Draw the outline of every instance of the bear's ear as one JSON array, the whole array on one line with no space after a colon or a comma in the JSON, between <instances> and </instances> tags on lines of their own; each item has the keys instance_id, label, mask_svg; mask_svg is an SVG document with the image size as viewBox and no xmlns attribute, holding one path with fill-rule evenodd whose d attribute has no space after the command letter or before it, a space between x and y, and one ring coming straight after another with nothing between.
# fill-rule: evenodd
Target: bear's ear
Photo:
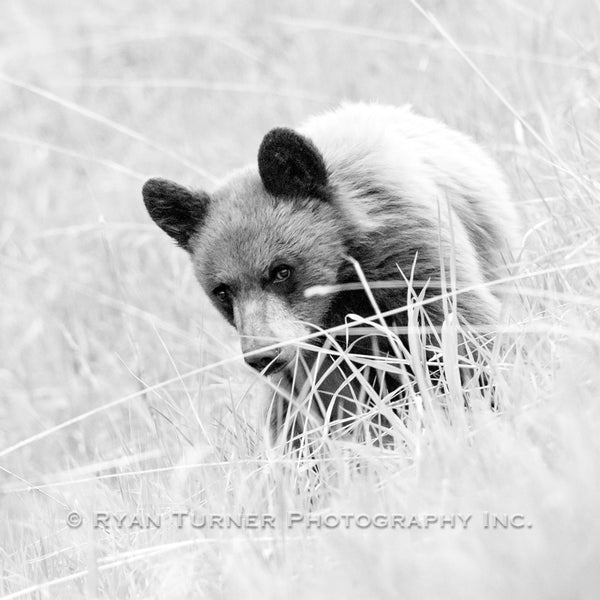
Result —
<instances>
[{"instance_id":1,"label":"bear's ear","mask_svg":"<svg viewBox=\"0 0 600 600\"><path fill-rule=\"evenodd\" d=\"M189 243L191 235L201 226L206 214L210 200L208 194L194 191L168 180L157 178L152 178L145 183L142 190L143 199L149 214L156 224L175 240L180 247L190 251Z\"/></svg>"},{"instance_id":2,"label":"bear's ear","mask_svg":"<svg viewBox=\"0 0 600 600\"><path fill-rule=\"evenodd\" d=\"M258 152L258 167L261 179L267 191L271 194L277 196L312 196L325 200L329 197L328 188L328 173L323 157L311 140L290 129L284 128L276 128L267 133L263 139Z\"/></svg>"}]
</instances>

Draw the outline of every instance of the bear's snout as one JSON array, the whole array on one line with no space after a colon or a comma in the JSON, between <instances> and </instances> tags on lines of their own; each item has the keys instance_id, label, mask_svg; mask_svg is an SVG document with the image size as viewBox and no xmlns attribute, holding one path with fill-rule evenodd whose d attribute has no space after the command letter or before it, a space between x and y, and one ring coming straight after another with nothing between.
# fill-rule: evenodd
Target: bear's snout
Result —
<instances>
[{"instance_id":1,"label":"bear's snout","mask_svg":"<svg viewBox=\"0 0 600 600\"><path fill-rule=\"evenodd\" d=\"M278 349L270 349L244 357L247 364L257 371L262 373L265 375L270 375L278 372L282 370L287 366L288 362L281 357L281 351Z\"/></svg>"}]
</instances>

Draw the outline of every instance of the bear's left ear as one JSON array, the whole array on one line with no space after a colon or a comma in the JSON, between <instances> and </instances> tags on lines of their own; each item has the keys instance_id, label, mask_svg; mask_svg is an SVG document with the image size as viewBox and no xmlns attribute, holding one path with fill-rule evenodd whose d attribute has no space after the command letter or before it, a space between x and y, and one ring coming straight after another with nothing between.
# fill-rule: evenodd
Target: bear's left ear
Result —
<instances>
[{"instance_id":1,"label":"bear's left ear","mask_svg":"<svg viewBox=\"0 0 600 600\"><path fill-rule=\"evenodd\" d=\"M210 199L207 193L200 191L193 191L188 188L171 181L159 178L152 178L145 183L142 190L143 199L148 213L158 226L176 241L178 245L189 252L192 252L189 244L192 234L198 230L204 221L210 203Z\"/></svg>"},{"instance_id":2,"label":"bear's left ear","mask_svg":"<svg viewBox=\"0 0 600 600\"><path fill-rule=\"evenodd\" d=\"M311 196L325 200L329 198L328 185L328 173L323 157L311 140L290 129L284 128L276 128L267 133L263 139L258 152L258 167L260 176L267 191L274 196Z\"/></svg>"}]
</instances>

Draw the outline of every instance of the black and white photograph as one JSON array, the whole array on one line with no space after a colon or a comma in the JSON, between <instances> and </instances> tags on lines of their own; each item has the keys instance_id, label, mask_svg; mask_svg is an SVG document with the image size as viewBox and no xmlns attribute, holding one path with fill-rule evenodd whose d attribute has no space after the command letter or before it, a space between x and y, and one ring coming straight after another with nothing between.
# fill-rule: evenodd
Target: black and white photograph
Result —
<instances>
[{"instance_id":1,"label":"black and white photograph","mask_svg":"<svg viewBox=\"0 0 600 600\"><path fill-rule=\"evenodd\" d=\"M0 600L397 599L591 600L600 597L600 2L596 0L202 0L146 1L0 0L0 324Z\"/></svg>"}]
</instances>

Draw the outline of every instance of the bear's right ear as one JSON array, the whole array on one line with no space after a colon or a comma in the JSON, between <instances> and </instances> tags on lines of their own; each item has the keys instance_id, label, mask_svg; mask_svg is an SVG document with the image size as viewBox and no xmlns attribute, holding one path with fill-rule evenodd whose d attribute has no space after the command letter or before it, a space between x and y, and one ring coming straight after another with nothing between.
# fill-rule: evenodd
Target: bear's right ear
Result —
<instances>
[{"instance_id":1,"label":"bear's right ear","mask_svg":"<svg viewBox=\"0 0 600 600\"><path fill-rule=\"evenodd\" d=\"M149 214L156 224L175 240L179 246L190 252L189 244L191 235L203 224L210 200L207 193L193 191L172 181L158 178L152 178L145 183L142 190L143 199Z\"/></svg>"}]
</instances>

